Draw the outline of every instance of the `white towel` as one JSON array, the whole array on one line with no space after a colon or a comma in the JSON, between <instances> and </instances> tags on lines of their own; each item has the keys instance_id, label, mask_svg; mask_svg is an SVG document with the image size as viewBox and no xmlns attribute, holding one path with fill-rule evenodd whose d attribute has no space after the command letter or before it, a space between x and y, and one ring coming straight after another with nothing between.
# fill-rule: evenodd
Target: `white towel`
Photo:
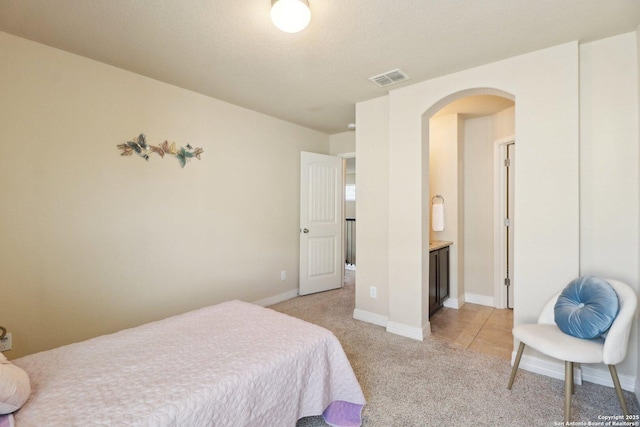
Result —
<instances>
[{"instance_id":1,"label":"white towel","mask_svg":"<svg viewBox=\"0 0 640 427\"><path fill-rule=\"evenodd\" d=\"M432 227L433 231L444 231L444 204L432 204Z\"/></svg>"}]
</instances>

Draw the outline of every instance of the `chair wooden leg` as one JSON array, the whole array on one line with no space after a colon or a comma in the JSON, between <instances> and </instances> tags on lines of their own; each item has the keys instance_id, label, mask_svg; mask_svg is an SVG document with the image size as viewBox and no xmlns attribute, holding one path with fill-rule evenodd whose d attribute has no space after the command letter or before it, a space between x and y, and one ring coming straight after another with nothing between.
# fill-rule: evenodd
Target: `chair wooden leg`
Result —
<instances>
[{"instance_id":1,"label":"chair wooden leg","mask_svg":"<svg viewBox=\"0 0 640 427\"><path fill-rule=\"evenodd\" d=\"M615 365L608 365L609 369L614 385L617 395L619 401L624 415L629 415L629 414L622 390L620 384Z\"/></svg>"},{"instance_id":2,"label":"chair wooden leg","mask_svg":"<svg viewBox=\"0 0 640 427\"><path fill-rule=\"evenodd\" d=\"M566 426L571 418L571 398L572 390L573 368L573 362L565 361L565 388L564 395L565 393L564 412L564 420Z\"/></svg>"},{"instance_id":3,"label":"chair wooden leg","mask_svg":"<svg viewBox=\"0 0 640 427\"><path fill-rule=\"evenodd\" d=\"M514 381L518 368L522 355L525 345L523 342L520 342L519 346L512 370L507 388L509 390L511 390Z\"/></svg>"}]
</instances>

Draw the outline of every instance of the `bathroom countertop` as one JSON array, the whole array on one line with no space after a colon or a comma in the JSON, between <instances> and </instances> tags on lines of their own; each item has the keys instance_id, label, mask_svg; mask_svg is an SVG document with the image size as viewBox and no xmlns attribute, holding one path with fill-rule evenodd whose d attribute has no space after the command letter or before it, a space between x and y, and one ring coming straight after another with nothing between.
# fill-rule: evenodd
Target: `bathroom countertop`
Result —
<instances>
[{"instance_id":1,"label":"bathroom countertop","mask_svg":"<svg viewBox=\"0 0 640 427\"><path fill-rule=\"evenodd\" d=\"M453 243L449 241L443 241L433 240L435 241L430 241L429 246L429 251L433 251L439 249L452 245Z\"/></svg>"}]
</instances>

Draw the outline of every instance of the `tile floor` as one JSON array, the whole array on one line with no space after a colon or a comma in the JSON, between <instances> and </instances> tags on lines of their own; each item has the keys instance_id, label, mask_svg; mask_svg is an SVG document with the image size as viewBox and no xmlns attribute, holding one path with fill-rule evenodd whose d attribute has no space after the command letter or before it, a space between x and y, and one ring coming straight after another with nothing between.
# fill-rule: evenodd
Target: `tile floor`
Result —
<instances>
[{"instance_id":1,"label":"tile floor","mask_svg":"<svg viewBox=\"0 0 640 427\"><path fill-rule=\"evenodd\" d=\"M431 328L431 334L433 338L445 340L459 347L492 355L510 360L513 349L513 338L511 332L513 325L513 311L508 309L500 309L476 304L466 303L459 309L455 309L443 307L430 318Z\"/></svg>"},{"instance_id":2,"label":"tile floor","mask_svg":"<svg viewBox=\"0 0 640 427\"><path fill-rule=\"evenodd\" d=\"M511 332L513 325L513 311L508 309L500 309L476 304L466 303L460 309L442 308L430 319L431 327L431 337L447 341L459 347L504 358L510 361L513 348L513 338ZM356 269L348 268L345 272L344 287L354 287L356 279Z\"/></svg>"}]
</instances>

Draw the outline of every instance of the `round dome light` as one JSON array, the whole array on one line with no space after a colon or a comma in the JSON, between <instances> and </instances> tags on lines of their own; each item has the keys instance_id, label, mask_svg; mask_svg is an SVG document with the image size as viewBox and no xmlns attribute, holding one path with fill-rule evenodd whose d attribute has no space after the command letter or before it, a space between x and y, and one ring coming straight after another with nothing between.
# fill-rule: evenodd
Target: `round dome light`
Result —
<instances>
[{"instance_id":1,"label":"round dome light","mask_svg":"<svg viewBox=\"0 0 640 427\"><path fill-rule=\"evenodd\" d=\"M307 27L311 19L311 15L307 0L273 0L272 3L271 14L271 18L276 27L285 32L290 33L297 33Z\"/></svg>"}]
</instances>

